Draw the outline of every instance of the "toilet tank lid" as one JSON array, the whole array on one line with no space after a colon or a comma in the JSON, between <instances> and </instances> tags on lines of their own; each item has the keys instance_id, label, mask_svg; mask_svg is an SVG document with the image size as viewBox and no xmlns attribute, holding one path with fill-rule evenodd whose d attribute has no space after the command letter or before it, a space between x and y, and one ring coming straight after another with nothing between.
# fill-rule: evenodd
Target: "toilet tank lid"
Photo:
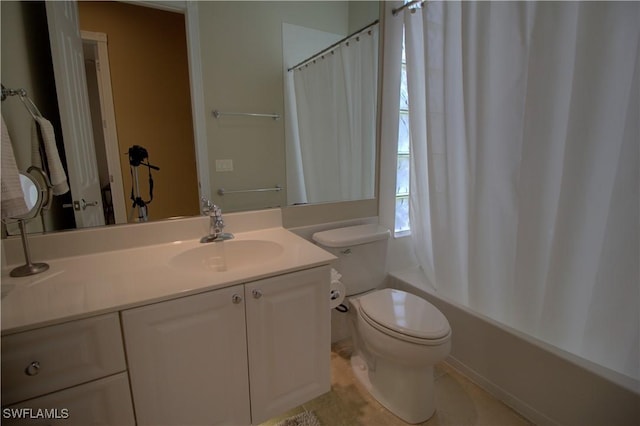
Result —
<instances>
[{"instance_id":1,"label":"toilet tank lid","mask_svg":"<svg viewBox=\"0 0 640 426\"><path fill-rule=\"evenodd\" d=\"M367 224L363 225L352 226L319 232L313 234L312 239L316 242L326 247L345 247L368 243L376 241L389 239L390 234L390 230L377 224Z\"/></svg>"}]
</instances>

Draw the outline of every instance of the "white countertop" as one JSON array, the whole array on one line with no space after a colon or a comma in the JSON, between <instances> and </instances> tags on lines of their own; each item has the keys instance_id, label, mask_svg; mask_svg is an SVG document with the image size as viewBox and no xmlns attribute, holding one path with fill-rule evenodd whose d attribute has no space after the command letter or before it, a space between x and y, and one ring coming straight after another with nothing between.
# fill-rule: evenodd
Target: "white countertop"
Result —
<instances>
[{"instance_id":1,"label":"white countertop","mask_svg":"<svg viewBox=\"0 0 640 426\"><path fill-rule=\"evenodd\" d=\"M236 233L234 241L249 240L266 240L276 242L285 249L273 259L246 267L231 269L221 272L211 272L203 268L190 270L173 265L170 259L186 250L206 245L195 239L49 260L50 269L43 273L25 278L13 278L8 275L14 265L2 270L1 330L3 335L71 320L124 309L257 280L263 278L331 263L336 257L280 226L255 231Z\"/></svg>"}]
</instances>

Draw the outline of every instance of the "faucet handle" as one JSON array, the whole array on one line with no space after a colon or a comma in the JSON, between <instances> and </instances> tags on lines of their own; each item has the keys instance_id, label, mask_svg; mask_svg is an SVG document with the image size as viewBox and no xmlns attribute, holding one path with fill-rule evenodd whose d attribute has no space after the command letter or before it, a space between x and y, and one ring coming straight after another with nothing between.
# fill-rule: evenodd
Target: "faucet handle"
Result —
<instances>
[{"instance_id":1,"label":"faucet handle","mask_svg":"<svg viewBox=\"0 0 640 426\"><path fill-rule=\"evenodd\" d=\"M205 215L209 215L210 212L215 205L208 199L204 197L201 198L202 213Z\"/></svg>"},{"instance_id":2,"label":"faucet handle","mask_svg":"<svg viewBox=\"0 0 640 426\"><path fill-rule=\"evenodd\" d=\"M222 215L222 211L221 208L216 205L213 205L213 213L212 218L215 222L215 228L219 230L221 232L222 230L225 226Z\"/></svg>"}]
</instances>

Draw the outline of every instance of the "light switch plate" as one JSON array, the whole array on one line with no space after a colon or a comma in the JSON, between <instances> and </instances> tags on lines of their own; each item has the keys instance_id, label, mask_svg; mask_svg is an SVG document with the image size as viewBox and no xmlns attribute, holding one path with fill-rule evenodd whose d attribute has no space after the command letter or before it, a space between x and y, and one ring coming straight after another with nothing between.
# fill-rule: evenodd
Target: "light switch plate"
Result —
<instances>
[{"instance_id":1,"label":"light switch plate","mask_svg":"<svg viewBox=\"0 0 640 426\"><path fill-rule=\"evenodd\" d=\"M233 160L231 159L217 159L216 158L215 163L216 172L228 172L233 171Z\"/></svg>"}]
</instances>

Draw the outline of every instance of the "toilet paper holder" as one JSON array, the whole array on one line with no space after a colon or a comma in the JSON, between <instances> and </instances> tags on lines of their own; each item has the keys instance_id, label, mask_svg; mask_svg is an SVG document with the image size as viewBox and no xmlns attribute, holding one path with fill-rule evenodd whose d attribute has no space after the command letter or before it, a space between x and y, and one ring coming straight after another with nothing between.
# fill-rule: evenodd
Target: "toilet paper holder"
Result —
<instances>
[{"instance_id":1,"label":"toilet paper holder","mask_svg":"<svg viewBox=\"0 0 640 426\"><path fill-rule=\"evenodd\" d=\"M348 307L342 303L346 295L346 290L344 284L339 280L342 276L338 271L332 268L331 271L330 298L330 307L339 311L343 313L348 312Z\"/></svg>"},{"instance_id":2,"label":"toilet paper holder","mask_svg":"<svg viewBox=\"0 0 640 426\"><path fill-rule=\"evenodd\" d=\"M331 290L330 293L330 300L332 301L337 299L340 298L341 294L339 290Z\"/></svg>"}]
</instances>

